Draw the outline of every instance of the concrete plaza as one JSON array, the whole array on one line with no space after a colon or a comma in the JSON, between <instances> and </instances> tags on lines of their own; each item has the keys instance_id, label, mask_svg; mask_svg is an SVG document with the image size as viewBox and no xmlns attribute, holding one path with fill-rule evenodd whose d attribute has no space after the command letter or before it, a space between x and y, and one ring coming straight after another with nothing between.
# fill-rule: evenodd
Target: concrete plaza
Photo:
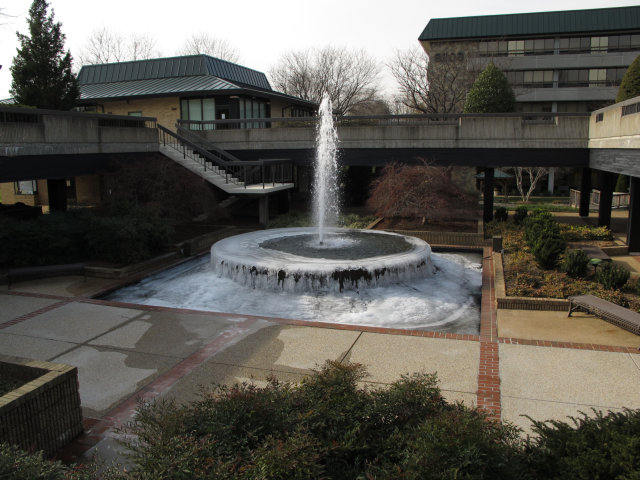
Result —
<instances>
[{"instance_id":1,"label":"concrete plaza","mask_svg":"<svg viewBox=\"0 0 640 480\"><path fill-rule=\"evenodd\" d=\"M272 374L284 381L297 382L327 360L363 363L369 372L366 383L381 387L411 372L437 372L442 391L449 401L458 401L487 410L495 417L512 422L529 434L531 422L523 414L538 420L561 419L584 412L640 408L640 337L584 313L567 319L566 313L494 309L490 256L485 254L482 322L480 336L392 330L331 324L312 324L292 320L124 304L93 299L96 294L112 286L113 280L69 276L21 282L0 290L0 354L64 363L78 367L81 399L86 433L66 452L71 459L96 449L105 457L112 455L114 428L132 418L139 398L149 400L164 395L185 403L198 397L199 388L214 383L263 382Z\"/></svg>"}]
</instances>

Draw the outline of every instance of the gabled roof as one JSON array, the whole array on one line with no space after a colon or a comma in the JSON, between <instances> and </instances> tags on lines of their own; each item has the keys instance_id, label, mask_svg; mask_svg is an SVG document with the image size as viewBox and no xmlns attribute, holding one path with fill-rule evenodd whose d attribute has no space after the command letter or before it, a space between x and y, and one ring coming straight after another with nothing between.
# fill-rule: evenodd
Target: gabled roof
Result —
<instances>
[{"instance_id":1,"label":"gabled roof","mask_svg":"<svg viewBox=\"0 0 640 480\"><path fill-rule=\"evenodd\" d=\"M158 79L181 78L195 76L210 76L241 85L254 87L271 91L271 87L264 73L206 55L185 56L94 65L83 66L78 75L78 82L80 86L98 84Z\"/></svg>"},{"instance_id":2,"label":"gabled roof","mask_svg":"<svg viewBox=\"0 0 640 480\"><path fill-rule=\"evenodd\" d=\"M561 11L515 14L431 19L419 37L419 41L448 40L470 38L536 35L569 34L636 30L640 30L640 6L609 8L583 10Z\"/></svg>"}]
</instances>

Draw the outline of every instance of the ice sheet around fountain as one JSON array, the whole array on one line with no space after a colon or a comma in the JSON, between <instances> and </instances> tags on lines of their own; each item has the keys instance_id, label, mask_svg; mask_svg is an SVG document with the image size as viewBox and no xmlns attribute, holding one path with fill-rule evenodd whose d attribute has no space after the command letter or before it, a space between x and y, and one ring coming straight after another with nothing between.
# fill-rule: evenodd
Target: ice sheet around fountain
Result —
<instances>
[{"instance_id":1,"label":"ice sheet around fountain","mask_svg":"<svg viewBox=\"0 0 640 480\"><path fill-rule=\"evenodd\" d=\"M145 279L137 284L119 290L108 296L109 300L161 306L304 320L390 328L433 330L460 333L478 334L480 314L479 303L481 287L481 256L477 254L457 254L433 253L432 258L437 270L436 274L418 281L357 292L307 294L267 291L242 287L230 280L216 276L210 269L209 255Z\"/></svg>"}]
</instances>

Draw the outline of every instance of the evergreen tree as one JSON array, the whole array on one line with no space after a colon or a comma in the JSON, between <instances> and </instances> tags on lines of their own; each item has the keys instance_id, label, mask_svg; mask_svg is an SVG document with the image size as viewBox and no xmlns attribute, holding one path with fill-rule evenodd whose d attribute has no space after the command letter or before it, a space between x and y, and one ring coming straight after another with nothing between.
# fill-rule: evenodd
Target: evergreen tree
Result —
<instances>
[{"instance_id":1,"label":"evergreen tree","mask_svg":"<svg viewBox=\"0 0 640 480\"><path fill-rule=\"evenodd\" d=\"M17 34L20 44L11 69L13 79L10 93L14 96L17 103L41 108L67 110L74 107L79 97L79 90L76 78L72 71L72 58L70 52L64 52L65 35L61 31L61 24L54 22L54 15L53 10L48 14L49 4L44 0L33 0L27 21L29 28L29 35Z\"/></svg>"},{"instance_id":2,"label":"evergreen tree","mask_svg":"<svg viewBox=\"0 0 640 480\"><path fill-rule=\"evenodd\" d=\"M616 98L616 102L620 102L640 95L640 56L638 56L631 64L628 68L623 77Z\"/></svg>"},{"instance_id":3,"label":"evergreen tree","mask_svg":"<svg viewBox=\"0 0 640 480\"><path fill-rule=\"evenodd\" d=\"M506 77L502 71L491 62L485 69L481 72L473 84L467 95L464 107L464 113L492 113L513 112L515 109L515 96L511 87Z\"/></svg>"}]
</instances>

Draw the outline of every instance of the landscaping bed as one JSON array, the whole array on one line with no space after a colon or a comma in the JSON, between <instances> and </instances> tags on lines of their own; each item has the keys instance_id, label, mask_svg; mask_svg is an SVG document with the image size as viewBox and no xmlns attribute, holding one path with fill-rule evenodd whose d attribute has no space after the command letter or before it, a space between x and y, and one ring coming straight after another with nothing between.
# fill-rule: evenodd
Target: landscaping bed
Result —
<instances>
[{"instance_id":1,"label":"landscaping bed","mask_svg":"<svg viewBox=\"0 0 640 480\"><path fill-rule=\"evenodd\" d=\"M565 299L571 295L591 294L635 311L640 311L639 280L630 278L621 288L608 288L598 281L595 268L590 265L583 277L572 277L562 271L561 266L567 254L579 244L592 244L604 247L613 245L606 227L597 227L560 225L560 233L567 243L567 250L561 255L557 268L540 268L530 246L526 243L524 228L511 221L505 222L493 222L485 226L486 235L502 235L504 252L503 257L505 287L507 296L559 299Z\"/></svg>"}]
</instances>

